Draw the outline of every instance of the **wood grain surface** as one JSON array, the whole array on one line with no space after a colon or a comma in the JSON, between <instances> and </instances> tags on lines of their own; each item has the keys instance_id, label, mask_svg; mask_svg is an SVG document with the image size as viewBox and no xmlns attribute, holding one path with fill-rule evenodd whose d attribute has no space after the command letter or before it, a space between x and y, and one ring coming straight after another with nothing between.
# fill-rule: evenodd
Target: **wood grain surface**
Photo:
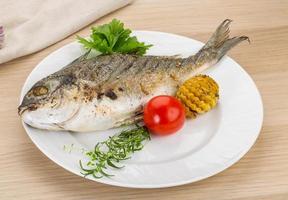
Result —
<instances>
[{"instance_id":1,"label":"wood grain surface","mask_svg":"<svg viewBox=\"0 0 288 200\"><path fill-rule=\"evenodd\" d=\"M252 1L248 0L205 0L201 1L191 0L138 0L131 5L110 14L93 23L93 25L104 23L116 18L123 20L130 28L141 30L155 30L174 33L187 36L204 42L219 23L226 18L233 19L232 34L244 34L249 36L251 40L251 45L240 45L228 54L244 67L256 83L262 95L264 106L264 124L259 138L250 151L237 163L223 172L210 178L187 185L163 189L132 189L109 186L83 179L64 170L44 156L30 140L22 127L17 111L20 91L27 76L36 65L40 61L50 53L66 44L75 40L75 34L37 53L0 65L0 125L1 129L0 138L0 200L13 199L31 200L50 199L74 200L83 199L87 200L92 199L112 200L117 199L159 199L168 200L172 199L231 200L288 200L288 194L288 71L288 0L256 0ZM87 36L90 30L88 26L76 34Z\"/></svg>"}]
</instances>

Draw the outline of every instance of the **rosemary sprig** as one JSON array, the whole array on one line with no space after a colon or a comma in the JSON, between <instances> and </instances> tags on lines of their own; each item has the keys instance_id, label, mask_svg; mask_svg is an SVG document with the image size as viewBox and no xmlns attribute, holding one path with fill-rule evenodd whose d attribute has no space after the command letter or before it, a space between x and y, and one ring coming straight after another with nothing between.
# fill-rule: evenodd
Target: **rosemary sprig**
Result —
<instances>
[{"instance_id":1,"label":"rosemary sprig","mask_svg":"<svg viewBox=\"0 0 288 200\"><path fill-rule=\"evenodd\" d=\"M119 169L125 166L119 166L114 163L118 163L122 160L130 159L131 154L142 149L144 145L143 142L150 139L150 135L146 127L137 126L136 128L129 130L124 130L119 134L111 137L107 140L96 144L94 150L86 152L86 154L89 158L89 160L85 165L89 168L84 168L81 160L79 161L80 167L83 171L81 173L85 176L91 175L95 178L101 178L104 176L109 177L114 175L106 174L105 170L109 166L113 168Z\"/></svg>"}]
</instances>

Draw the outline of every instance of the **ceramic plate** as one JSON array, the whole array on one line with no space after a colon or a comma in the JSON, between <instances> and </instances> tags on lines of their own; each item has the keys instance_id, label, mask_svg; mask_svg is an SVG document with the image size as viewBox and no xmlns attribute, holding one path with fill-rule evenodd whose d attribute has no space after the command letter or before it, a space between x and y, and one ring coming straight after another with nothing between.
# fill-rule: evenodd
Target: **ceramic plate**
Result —
<instances>
[{"instance_id":1,"label":"ceramic plate","mask_svg":"<svg viewBox=\"0 0 288 200\"><path fill-rule=\"evenodd\" d=\"M175 186L194 182L214 175L224 170L239 160L253 145L260 131L263 118L263 108L260 95L251 77L246 73L242 67L229 57L224 57L221 62L204 72L214 78L220 86L220 100L218 106L208 113L200 116L193 120L186 120L184 128L175 134L164 137L153 137L146 145L143 150L134 154L131 159L124 162L125 167L120 170L110 169L106 171L116 176L108 178L95 179L91 177L85 177L94 181L117 186L140 188L155 188ZM23 123L24 128L31 139L44 154L60 166L73 173L83 177L80 173L79 160L86 160L80 149L92 149L97 142L102 141L119 131L114 129L100 132L83 133L58 132L35 129ZM136 31L132 33L140 40L155 45L148 51L149 55L172 55L179 54L184 57L196 53L204 44L200 42L186 37L166 33L147 31ZM60 69L81 55L85 52L77 42L73 42L52 53L39 63L31 73L24 84L21 95L21 99L34 83L40 79ZM73 146L72 151L64 150L64 146Z\"/></svg>"}]
</instances>

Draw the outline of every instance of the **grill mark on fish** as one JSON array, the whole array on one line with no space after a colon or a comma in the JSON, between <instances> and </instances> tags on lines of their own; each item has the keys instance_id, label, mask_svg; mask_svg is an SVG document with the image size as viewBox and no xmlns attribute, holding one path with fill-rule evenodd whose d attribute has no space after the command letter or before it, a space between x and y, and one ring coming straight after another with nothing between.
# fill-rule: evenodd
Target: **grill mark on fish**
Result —
<instances>
[{"instance_id":1,"label":"grill mark on fish","mask_svg":"<svg viewBox=\"0 0 288 200\"><path fill-rule=\"evenodd\" d=\"M158 58L160 57L156 57L151 59L153 62L153 64L147 68L148 71L155 72L162 68L161 64L162 65L164 65L163 61L160 59Z\"/></svg>"},{"instance_id":2,"label":"grill mark on fish","mask_svg":"<svg viewBox=\"0 0 288 200\"><path fill-rule=\"evenodd\" d=\"M159 59L159 65L157 69L158 70L159 70L162 69L160 70L167 68L167 65L171 64L170 63L168 59L166 58L164 59Z\"/></svg>"},{"instance_id":3,"label":"grill mark on fish","mask_svg":"<svg viewBox=\"0 0 288 200\"><path fill-rule=\"evenodd\" d=\"M125 55L113 55L118 58L116 62L111 63L111 65L118 65L119 62L119 66L111 73L107 79L102 81L98 86L97 92L98 90L97 98L98 100L102 99L103 94L113 100L117 98L117 96L115 92L112 92L115 94L113 94L110 92L107 93L107 90L109 91L112 87L113 89L113 84L118 81L122 72L131 67L131 64L127 64L127 60L125 59ZM132 63L134 62L134 58L132 61L133 61ZM106 86L110 88L107 89ZM108 95L105 95L106 94Z\"/></svg>"},{"instance_id":4,"label":"grill mark on fish","mask_svg":"<svg viewBox=\"0 0 288 200\"><path fill-rule=\"evenodd\" d=\"M131 59L126 59L126 55L119 54L113 54L114 60L115 61L111 62L111 65L115 65L115 69L114 71L110 73L109 77L104 80L99 84L98 83L97 95L97 99L100 100L101 100L104 95L113 100L117 99L117 95L113 90L113 84L118 81L118 79L122 73L131 67L135 59L133 58L131 63ZM106 86L108 87L110 88L106 88ZM129 62L126 61L129 60ZM122 90L124 89L122 88L121 88Z\"/></svg>"},{"instance_id":5,"label":"grill mark on fish","mask_svg":"<svg viewBox=\"0 0 288 200\"><path fill-rule=\"evenodd\" d=\"M143 60L142 66L138 66L138 72L137 70L135 74L137 74L141 72L142 71L146 70L149 65L148 64L148 63L151 59L149 57L145 57L144 62Z\"/></svg>"},{"instance_id":6,"label":"grill mark on fish","mask_svg":"<svg viewBox=\"0 0 288 200\"><path fill-rule=\"evenodd\" d=\"M124 69L119 73L119 75L123 74L132 67L135 61L136 60L132 60L132 61L128 63Z\"/></svg>"},{"instance_id":7,"label":"grill mark on fish","mask_svg":"<svg viewBox=\"0 0 288 200\"><path fill-rule=\"evenodd\" d=\"M137 59L130 68L129 71L130 74L135 76L135 75L140 73L146 66L145 67L146 63L147 65L148 59L147 57L141 57Z\"/></svg>"},{"instance_id":8,"label":"grill mark on fish","mask_svg":"<svg viewBox=\"0 0 288 200\"><path fill-rule=\"evenodd\" d=\"M143 57L143 61L144 60L142 65L143 66L139 68L143 69L146 69L150 60L153 60L149 57Z\"/></svg>"},{"instance_id":9,"label":"grill mark on fish","mask_svg":"<svg viewBox=\"0 0 288 200\"><path fill-rule=\"evenodd\" d=\"M153 59L153 60L156 64L151 65L150 68L147 69L150 70L153 72L154 71L159 67L160 63L158 59Z\"/></svg>"},{"instance_id":10,"label":"grill mark on fish","mask_svg":"<svg viewBox=\"0 0 288 200\"><path fill-rule=\"evenodd\" d=\"M99 58L93 58L89 60L89 64L88 62L85 67L82 67L82 70L78 73L78 77L81 79L89 81L94 82L94 84L98 84L108 79L111 73L114 69L114 65L111 64L115 61L115 60L114 56L99 56Z\"/></svg>"},{"instance_id":11,"label":"grill mark on fish","mask_svg":"<svg viewBox=\"0 0 288 200\"><path fill-rule=\"evenodd\" d=\"M116 68L114 67L111 68L115 68L115 70L110 73L109 77L105 80L104 80L103 84L107 81L108 81L113 77L114 77L115 74L117 74L117 72L119 69L118 70L119 66L124 62L122 61L126 61L120 56L116 56L118 57L114 57L113 62L112 61L110 65L117 66Z\"/></svg>"},{"instance_id":12,"label":"grill mark on fish","mask_svg":"<svg viewBox=\"0 0 288 200\"><path fill-rule=\"evenodd\" d=\"M125 59L129 61L125 68L118 74L121 75L128 71L134 64L137 58L138 57L132 56L130 57L127 58L129 59Z\"/></svg>"},{"instance_id":13,"label":"grill mark on fish","mask_svg":"<svg viewBox=\"0 0 288 200\"><path fill-rule=\"evenodd\" d=\"M127 63L127 61L124 56L120 55L122 56L119 55L117 60L118 61L112 64L114 65L118 65L114 71L110 74L109 78L102 83L102 85L109 82L114 81L121 72L126 68L127 64L126 61Z\"/></svg>"}]
</instances>

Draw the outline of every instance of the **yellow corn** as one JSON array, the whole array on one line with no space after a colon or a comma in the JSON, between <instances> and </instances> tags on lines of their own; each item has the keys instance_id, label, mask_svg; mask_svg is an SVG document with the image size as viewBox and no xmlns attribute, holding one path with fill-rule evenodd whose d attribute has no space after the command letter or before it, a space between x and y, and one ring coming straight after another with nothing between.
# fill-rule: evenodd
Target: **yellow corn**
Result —
<instances>
[{"instance_id":1,"label":"yellow corn","mask_svg":"<svg viewBox=\"0 0 288 200\"><path fill-rule=\"evenodd\" d=\"M195 118L197 113L198 114L199 114L207 112L216 106L217 103L219 98L219 89L218 85L213 79L206 75L198 75L196 76L191 78L184 82L179 88L176 94L176 98L178 98L183 104L185 108L187 118Z\"/></svg>"}]
</instances>

